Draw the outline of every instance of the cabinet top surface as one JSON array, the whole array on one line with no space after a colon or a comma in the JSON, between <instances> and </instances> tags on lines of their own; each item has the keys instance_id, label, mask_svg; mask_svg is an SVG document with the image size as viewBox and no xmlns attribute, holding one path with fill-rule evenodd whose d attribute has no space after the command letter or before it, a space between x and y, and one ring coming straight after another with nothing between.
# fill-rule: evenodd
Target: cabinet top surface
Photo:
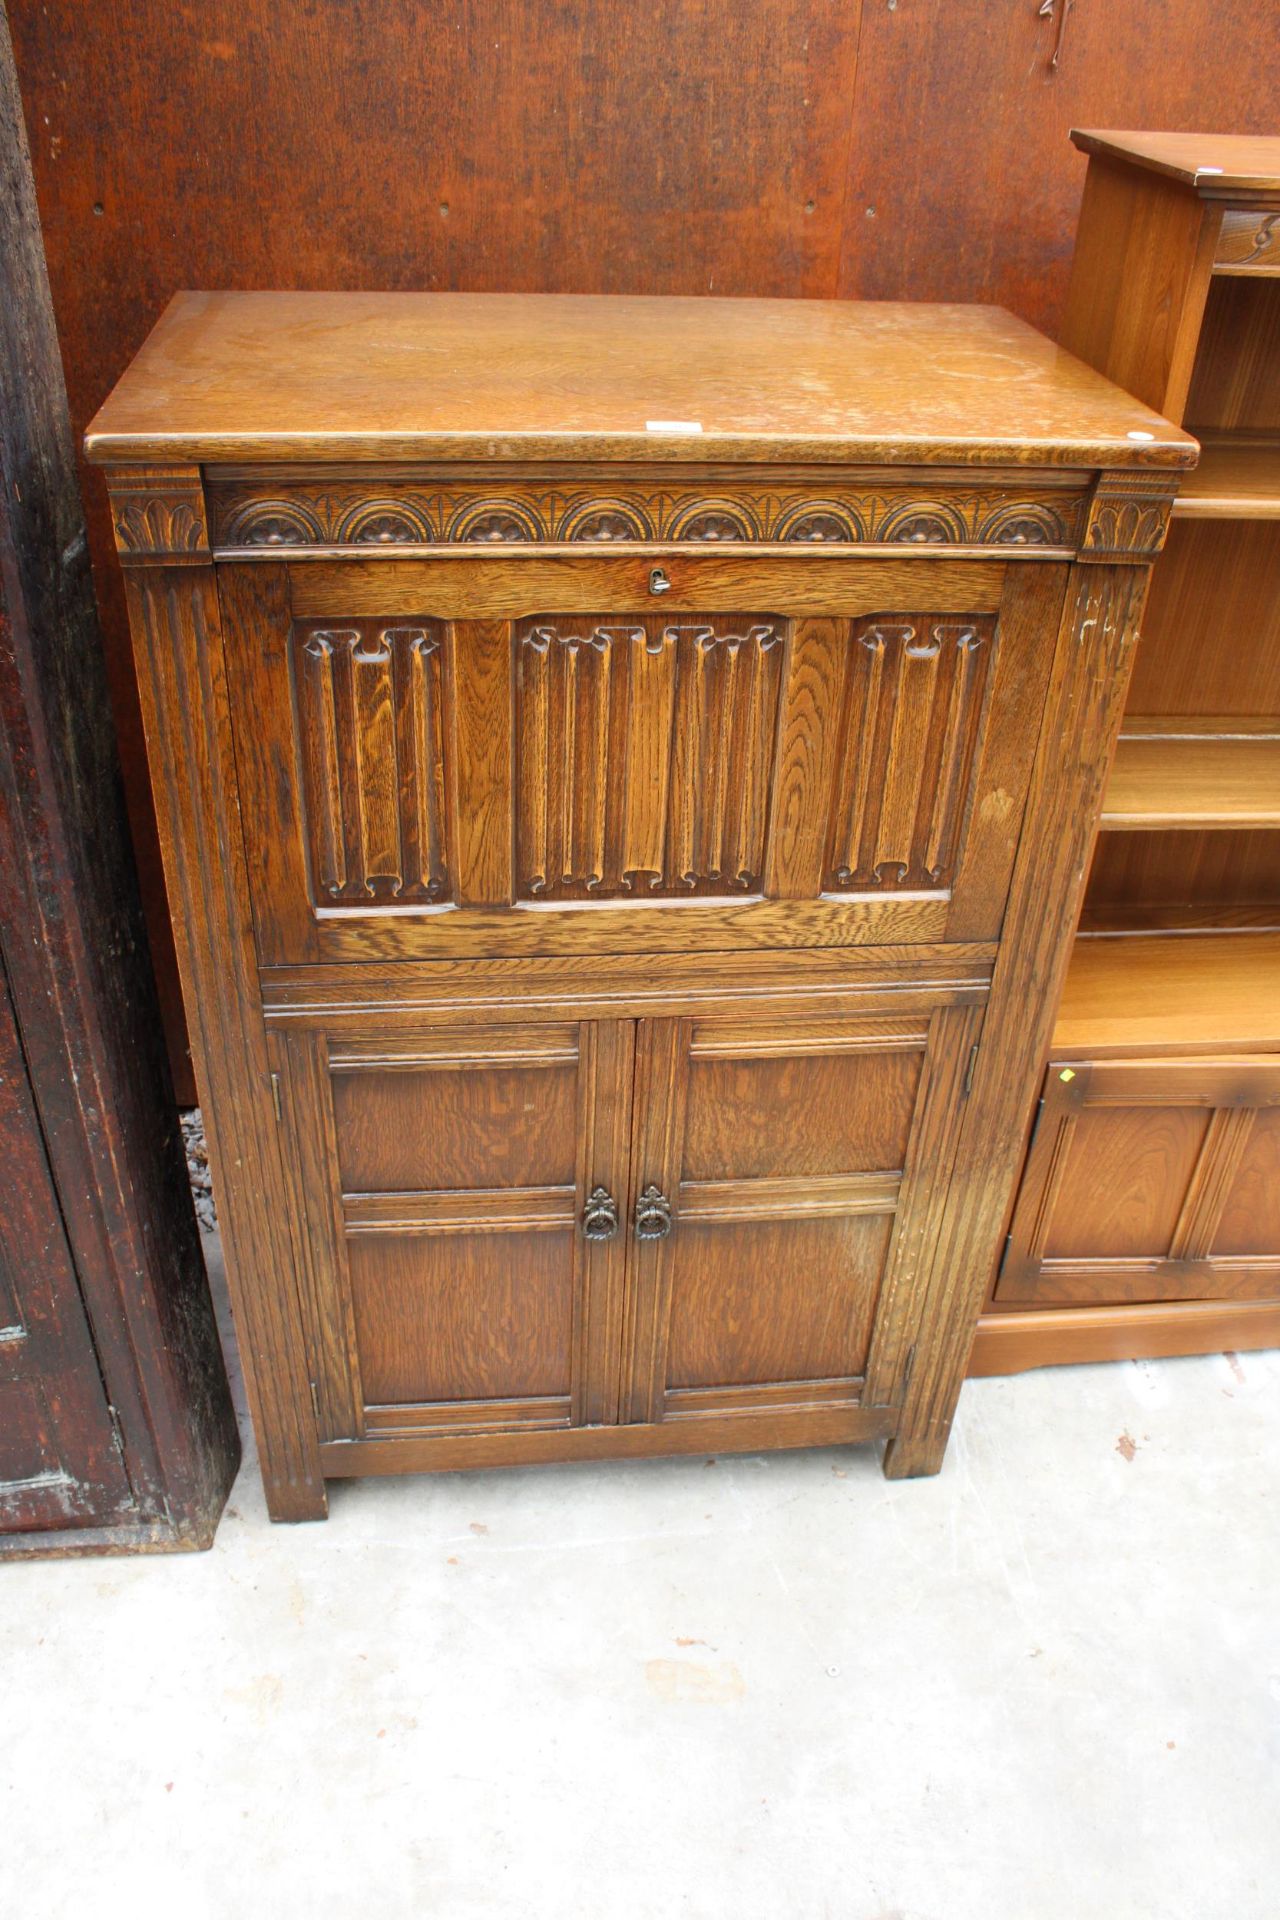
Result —
<instances>
[{"instance_id":1,"label":"cabinet top surface","mask_svg":"<svg viewBox=\"0 0 1280 1920\"><path fill-rule=\"evenodd\" d=\"M787 460L1106 467L1192 465L1195 441L1013 316L995 307L893 303L571 295L263 292L178 294L86 432L87 454L99 464L453 459Z\"/></svg>"},{"instance_id":2,"label":"cabinet top surface","mask_svg":"<svg viewBox=\"0 0 1280 1920\"><path fill-rule=\"evenodd\" d=\"M1189 133L1075 129L1071 139L1082 151L1109 156L1180 180L1206 198L1248 200L1254 197L1280 194L1280 137Z\"/></svg>"}]
</instances>

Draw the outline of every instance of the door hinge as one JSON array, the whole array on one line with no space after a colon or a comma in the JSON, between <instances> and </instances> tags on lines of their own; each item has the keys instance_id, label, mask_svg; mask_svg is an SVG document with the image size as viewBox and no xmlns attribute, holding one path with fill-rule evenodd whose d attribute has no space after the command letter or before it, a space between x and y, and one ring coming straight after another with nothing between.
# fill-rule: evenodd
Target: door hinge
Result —
<instances>
[{"instance_id":1,"label":"door hinge","mask_svg":"<svg viewBox=\"0 0 1280 1920\"><path fill-rule=\"evenodd\" d=\"M1034 1145L1045 1109L1045 1101L1042 1096L1037 1103L1028 1138L1028 1151Z\"/></svg>"},{"instance_id":2,"label":"door hinge","mask_svg":"<svg viewBox=\"0 0 1280 1920\"><path fill-rule=\"evenodd\" d=\"M915 1363L917 1348L913 1342L907 1352L902 1372L901 1391L901 1400L905 1402L910 1385Z\"/></svg>"},{"instance_id":3,"label":"door hinge","mask_svg":"<svg viewBox=\"0 0 1280 1920\"><path fill-rule=\"evenodd\" d=\"M313 1408L313 1411L318 1427L320 1419L320 1412L318 1398L318 1392L317 1383L313 1380L309 1381L310 1394Z\"/></svg>"},{"instance_id":4,"label":"door hinge","mask_svg":"<svg viewBox=\"0 0 1280 1920\"><path fill-rule=\"evenodd\" d=\"M970 1049L963 1086L963 1097L968 1098L971 1092L975 1069L980 1046L980 1042L975 1041Z\"/></svg>"},{"instance_id":5,"label":"door hinge","mask_svg":"<svg viewBox=\"0 0 1280 1920\"><path fill-rule=\"evenodd\" d=\"M270 1076L273 1103L277 1124L282 1124L283 1118L281 1084L279 1074L273 1071Z\"/></svg>"},{"instance_id":6,"label":"door hinge","mask_svg":"<svg viewBox=\"0 0 1280 1920\"><path fill-rule=\"evenodd\" d=\"M125 1443L121 1421L117 1410L114 1405L108 1402L107 1407L110 1423L113 1443L122 1463L125 1463Z\"/></svg>"}]
</instances>

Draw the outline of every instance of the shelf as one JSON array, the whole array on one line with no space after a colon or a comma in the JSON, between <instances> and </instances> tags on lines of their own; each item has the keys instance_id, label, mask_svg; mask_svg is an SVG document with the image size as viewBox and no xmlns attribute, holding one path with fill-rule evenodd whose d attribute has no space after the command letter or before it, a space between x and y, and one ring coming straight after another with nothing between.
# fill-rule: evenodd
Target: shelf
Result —
<instances>
[{"instance_id":1,"label":"shelf","mask_svg":"<svg viewBox=\"0 0 1280 1920\"><path fill-rule=\"evenodd\" d=\"M1280 933L1239 932L1157 936L1077 937L1053 1035L1053 1054L1096 1057L1118 1054L1186 1053L1213 1050L1280 1051Z\"/></svg>"},{"instance_id":2,"label":"shelf","mask_svg":"<svg viewBox=\"0 0 1280 1920\"><path fill-rule=\"evenodd\" d=\"M1211 730L1203 719L1126 722L1105 792L1100 825L1107 830L1186 830L1210 828L1256 828L1280 826L1280 732L1276 721L1256 722L1216 718ZM1206 731L1164 732L1174 727Z\"/></svg>"},{"instance_id":3,"label":"shelf","mask_svg":"<svg viewBox=\"0 0 1280 1920\"><path fill-rule=\"evenodd\" d=\"M1280 899L1269 901L1224 904L1220 901L1156 903L1110 903L1094 907L1087 902L1080 916L1079 931L1081 935L1126 936L1141 934L1196 934L1244 931L1280 931Z\"/></svg>"},{"instance_id":4,"label":"shelf","mask_svg":"<svg viewBox=\"0 0 1280 1920\"><path fill-rule=\"evenodd\" d=\"M1280 439L1244 434L1203 438L1199 465L1182 479L1172 513L1179 518L1220 518L1265 519L1280 518Z\"/></svg>"}]
</instances>

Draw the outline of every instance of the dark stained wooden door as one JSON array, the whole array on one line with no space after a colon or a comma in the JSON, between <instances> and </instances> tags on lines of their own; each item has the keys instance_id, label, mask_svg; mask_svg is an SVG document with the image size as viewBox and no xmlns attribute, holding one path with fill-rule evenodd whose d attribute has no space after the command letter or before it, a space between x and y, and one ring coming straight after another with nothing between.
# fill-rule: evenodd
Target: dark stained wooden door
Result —
<instances>
[{"instance_id":1,"label":"dark stained wooden door","mask_svg":"<svg viewBox=\"0 0 1280 1920\"><path fill-rule=\"evenodd\" d=\"M0 1530L53 1529L106 1522L130 1502L130 1489L103 1387L33 1103L7 985L0 968L0 1132L5 1152L4 1192L0 1204Z\"/></svg>"},{"instance_id":2,"label":"dark stained wooden door","mask_svg":"<svg viewBox=\"0 0 1280 1920\"><path fill-rule=\"evenodd\" d=\"M633 1421L889 1403L903 1388L917 1257L927 1249L926 1205L945 1191L947 1164L966 1057L980 1018L973 1009L941 1009L895 1017L822 1020L683 1019L639 1022L630 1207L633 1263L626 1414Z\"/></svg>"},{"instance_id":3,"label":"dark stained wooden door","mask_svg":"<svg viewBox=\"0 0 1280 1920\"><path fill-rule=\"evenodd\" d=\"M1054 1061L1049 1070L994 1300L998 1306L1030 1307L1108 1305L1175 1300L1280 1298L1280 1058L1246 1056L1185 1060Z\"/></svg>"},{"instance_id":4,"label":"dark stained wooden door","mask_svg":"<svg viewBox=\"0 0 1280 1920\"><path fill-rule=\"evenodd\" d=\"M633 1051L632 1022L512 1022L452 1028L419 1027L290 1036L279 1043L285 1117L296 1142L290 1161L309 1274L308 1306L318 1415L324 1440L391 1433L458 1434L503 1428L533 1431L616 1419L618 1345L625 1253L621 1226Z\"/></svg>"}]
</instances>

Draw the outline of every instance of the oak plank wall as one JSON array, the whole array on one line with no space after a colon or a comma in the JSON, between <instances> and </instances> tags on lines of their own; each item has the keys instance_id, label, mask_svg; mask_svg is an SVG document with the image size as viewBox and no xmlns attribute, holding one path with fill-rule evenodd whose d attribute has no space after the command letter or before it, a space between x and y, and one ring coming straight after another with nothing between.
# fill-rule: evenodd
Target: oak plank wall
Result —
<instances>
[{"instance_id":1,"label":"oak plank wall","mask_svg":"<svg viewBox=\"0 0 1280 1920\"><path fill-rule=\"evenodd\" d=\"M998 301L1053 333L1061 312L1085 164L1066 141L1071 125L1144 125L1269 132L1280 28L1272 0L1239 0L1226 33L1213 0L1183 0L1155 11L1080 0L1041 11L1040 0L779 0L764 8L670 0L626 10L594 0L572 8L482 0L442 17L413 0L359 0L303 7L221 0L186 9L130 0L98 9L74 0L9 0L76 437L180 287L533 290ZM172 1036L181 1026L124 615L101 479L86 476L91 539L132 811Z\"/></svg>"}]
</instances>

